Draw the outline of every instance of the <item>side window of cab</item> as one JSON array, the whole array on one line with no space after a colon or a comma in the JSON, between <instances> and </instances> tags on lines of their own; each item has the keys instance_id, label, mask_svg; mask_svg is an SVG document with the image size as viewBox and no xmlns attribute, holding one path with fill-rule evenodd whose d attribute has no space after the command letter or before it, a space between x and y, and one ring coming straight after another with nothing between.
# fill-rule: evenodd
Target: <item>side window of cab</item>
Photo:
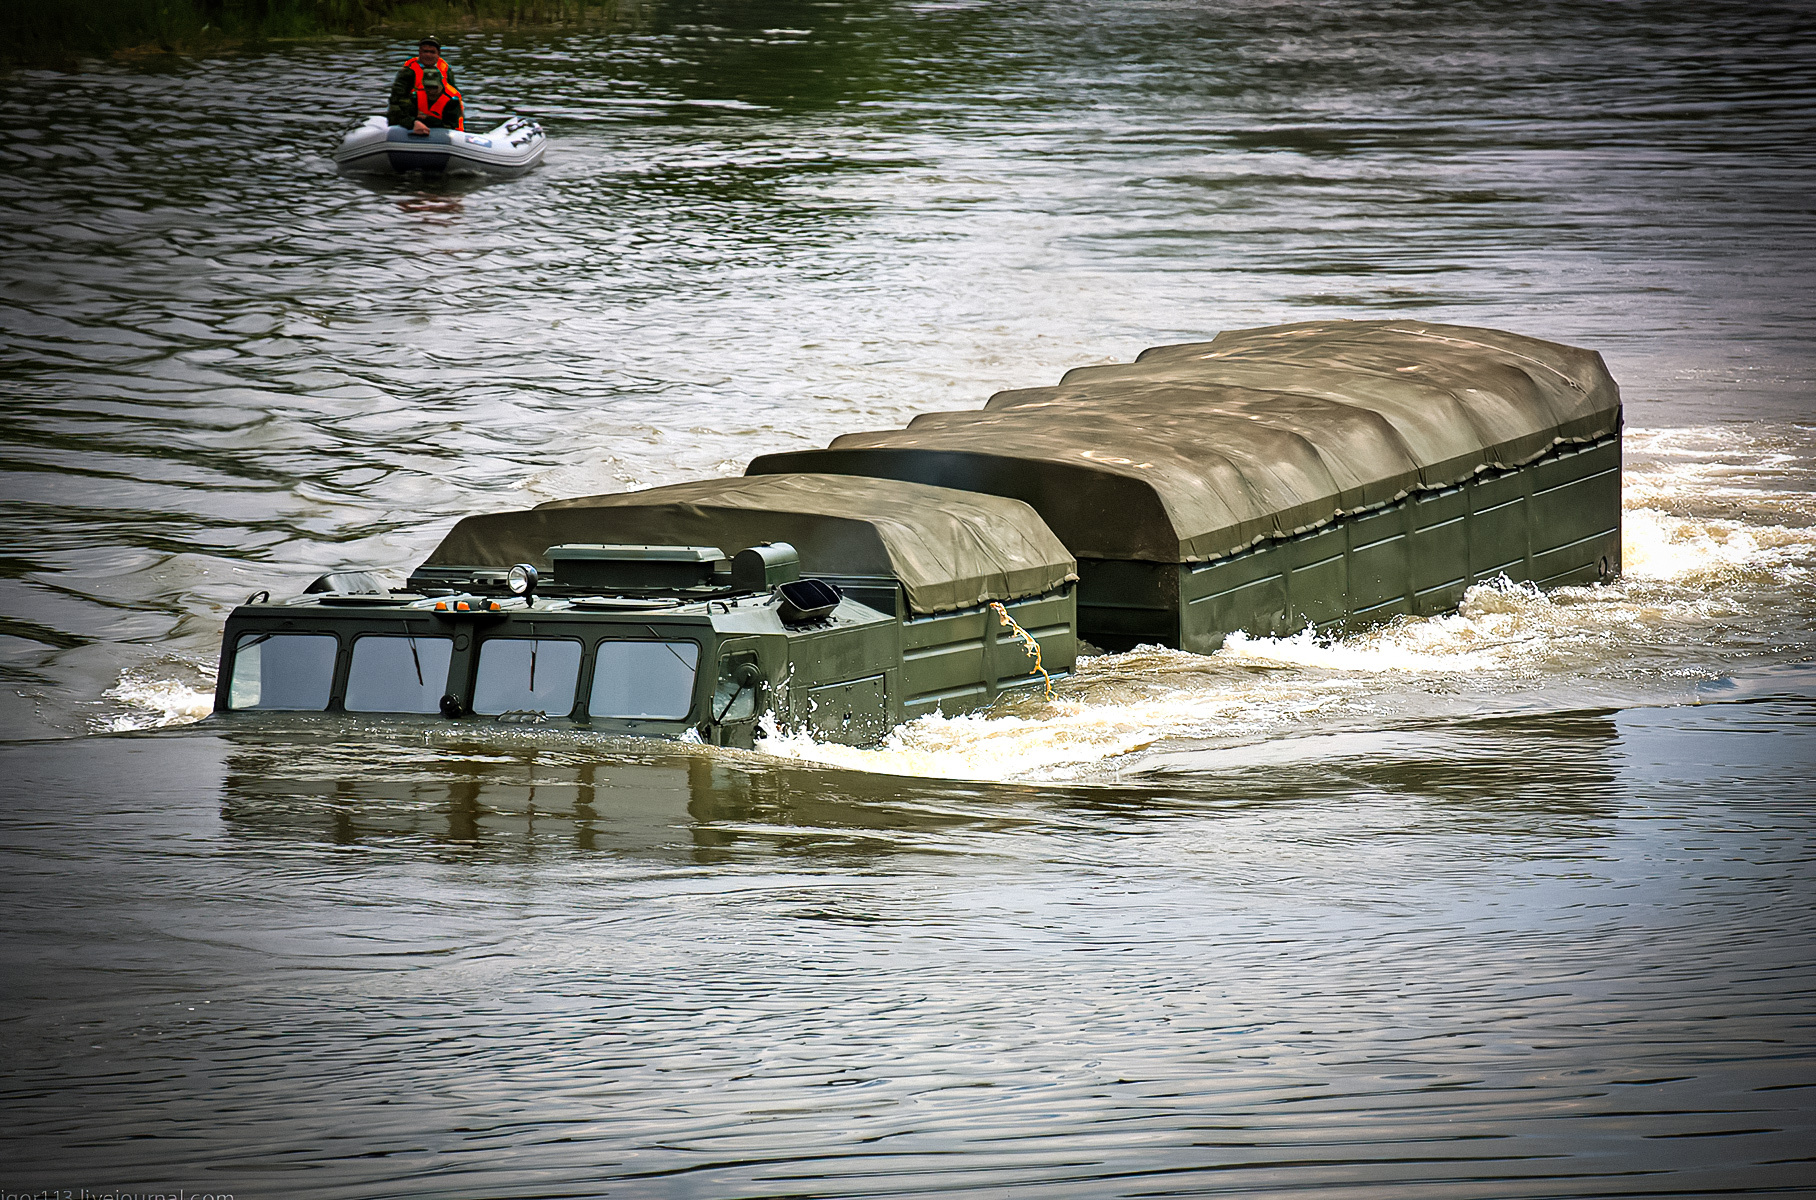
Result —
<instances>
[{"instance_id":1,"label":"side window of cab","mask_svg":"<svg viewBox=\"0 0 1816 1200\"><path fill-rule=\"evenodd\" d=\"M236 641L228 694L229 710L318 711L325 709L330 699L339 644L335 635L323 633L243 633Z\"/></svg>"},{"instance_id":2,"label":"side window of cab","mask_svg":"<svg viewBox=\"0 0 1816 1200\"><path fill-rule=\"evenodd\" d=\"M684 720L692 709L700 646L691 640L659 641L606 640L598 643L588 713L596 718Z\"/></svg>"}]
</instances>

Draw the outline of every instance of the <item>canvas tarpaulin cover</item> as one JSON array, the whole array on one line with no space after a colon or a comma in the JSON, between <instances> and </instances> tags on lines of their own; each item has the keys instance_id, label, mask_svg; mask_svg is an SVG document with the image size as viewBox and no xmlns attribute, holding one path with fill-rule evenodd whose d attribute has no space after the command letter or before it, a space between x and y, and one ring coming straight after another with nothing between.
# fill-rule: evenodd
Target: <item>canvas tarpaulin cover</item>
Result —
<instances>
[{"instance_id":1,"label":"canvas tarpaulin cover","mask_svg":"<svg viewBox=\"0 0 1816 1200\"><path fill-rule=\"evenodd\" d=\"M696 545L718 547L728 555L764 542L786 542L796 547L805 574L894 576L902 582L912 611L934 613L1044 593L1076 578L1074 559L1033 510L1018 500L887 479L821 474L707 479L641 491L553 501L532 509L468 517L455 526L423 566L505 567L523 561L546 569L548 547L565 544Z\"/></svg>"},{"instance_id":2,"label":"canvas tarpaulin cover","mask_svg":"<svg viewBox=\"0 0 1816 1200\"><path fill-rule=\"evenodd\" d=\"M1210 342L1148 349L1133 363L1075 369L1056 386L997 393L985 409L923 415L906 429L846 435L824 450L767 455L753 462L749 472L828 471L899 478L1014 497L1030 502L1077 557L1198 562L1317 527L1339 515L1391 502L1418 488L1443 488L1482 471L1520 466L1563 444L1596 441L1620 429L1619 390L1595 352L1499 331L1412 321L1322 321L1224 332Z\"/></svg>"}]
</instances>

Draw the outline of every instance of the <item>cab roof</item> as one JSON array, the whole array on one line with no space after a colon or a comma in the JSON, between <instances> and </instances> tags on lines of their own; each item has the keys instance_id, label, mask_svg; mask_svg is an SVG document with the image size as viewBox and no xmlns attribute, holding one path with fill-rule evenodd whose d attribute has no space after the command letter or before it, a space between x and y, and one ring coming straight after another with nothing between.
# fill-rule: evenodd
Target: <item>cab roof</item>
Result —
<instances>
[{"instance_id":1,"label":"cab roof","mask_svg":"<svg viewBox=\"0 0 1816 1200\"><path fill-rule=\"evenodd\" d=\"M803 574L893 576L903 584L911 611L932 613L1043 594L1077 578L1073 557L1029 505L1014 499L895 480L836 474L794 474L702 480L640 491L559 500L525 510L467 517L455 525L423 566L500 568L524 561L546 569L548 547L581 542L716 546L728 555L765 542L788 542L798 550Z\"/></svg>"}]
</instances>

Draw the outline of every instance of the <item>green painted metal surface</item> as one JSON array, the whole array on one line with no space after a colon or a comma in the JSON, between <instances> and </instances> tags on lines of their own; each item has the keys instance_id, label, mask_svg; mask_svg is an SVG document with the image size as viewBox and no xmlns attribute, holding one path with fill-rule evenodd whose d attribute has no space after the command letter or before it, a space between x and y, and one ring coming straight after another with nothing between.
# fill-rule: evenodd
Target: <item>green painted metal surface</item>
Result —
<instances>
[{"instance_id":1,"label":"green painted metal surface","mask_svg":"<svg viewBox=\"0 0 1816 1200\"><path fill-rule=\"evenodd\" d=\"M1526 467L1480 476L1455 487L1417 493L1392 504L1341 519L1300 537L1268 542L1244 553L1200 564L1080 559L1079 616L1080 636L1107 650L1154 643L1210 654L1234 631L1277 637L1312 626L1322 630L1353 629L1401 615L1428 616L1453 609L1470 586L1502 578L1549 587L1602 581L1620 572L1619 438L1610 438L1585 446L1564 448Z\"/></svg>"},{"instance_id":2,"label":"green painted metal surface","mask_svg":"<svg viewBox=\"0 0 1816 1200\"><path fill-rule=\"evenodd\" d=\"M227 621L215 703L220 714L359 711L401 718L568 722L611 733L680 737L692 731L713 744L752 747L770 726L849 744L873 743L902 721L934 711L956 714L989 706L1005 693L1043 686L1031 657L991 604L934 614L913 614L900 581L887 577L845 577L853 592L823 619L791 626L767 592L649 606L649 598L569 597L518 599L465 591L441 597L326 595L237 607ZM1066 583L1050 592L1009 601L1000 607L1038 640L1045 669L1063 678L1077 655L1074 585ZM360 675L361 658L381 644L386 676Z\"/></svg>"}]
</instances>

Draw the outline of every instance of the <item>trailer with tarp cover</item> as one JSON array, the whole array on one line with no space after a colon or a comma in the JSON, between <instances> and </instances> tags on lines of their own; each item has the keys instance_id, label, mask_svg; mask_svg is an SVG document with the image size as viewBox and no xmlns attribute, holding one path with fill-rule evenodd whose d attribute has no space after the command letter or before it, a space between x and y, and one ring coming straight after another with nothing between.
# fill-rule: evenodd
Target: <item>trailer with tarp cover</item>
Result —
<instances>
[{"instance_id":1,"label":"trailer with tarp cover","mask_svg":"<svg viewBox=\"0 0 1816 1200\"><path fill-rule=\"evenodd\" d=\"M841 436L826 449L764 455L749 465L751 475L812 471L898 479L1019 499L1033 507L1078 560L1079 633L1106 650L1153 642L1208 654L1235 630L1262 636L1344 628L1401 615L1428 615L1453 609L1470 585L1504 577L1548 587L1605 580L1620 571L1621 404L1618 388L1595 352L1499 331L1413 321L1321 321L1224 332L1208 342L1152 348L1130 363L1073 369L1055 386L997 393L983 409L925 414L903 429Z\"/></svg>"}]
</instances>

